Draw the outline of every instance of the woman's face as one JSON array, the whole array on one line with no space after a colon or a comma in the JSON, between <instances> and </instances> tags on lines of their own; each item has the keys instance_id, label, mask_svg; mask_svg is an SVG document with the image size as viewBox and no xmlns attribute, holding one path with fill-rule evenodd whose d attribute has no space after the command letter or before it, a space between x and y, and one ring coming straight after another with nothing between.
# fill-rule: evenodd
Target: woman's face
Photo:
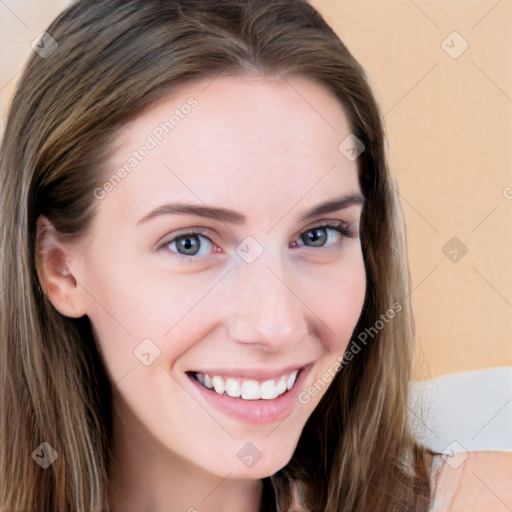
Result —
<instances>
[{"instance_id":1,"label":"woman's face","mask_svg":"<svg viewBox=\"0 0 512 512\"><path fill-rule=\"evenodd\" d=\"M325 392L347 346L363 305L366 281L358 230L362 205L356 162L346 150L350 129L341 105L323 87L303 79L269 80L259 77L220 76L212 81L198 83L151 107L121 130L109 164L111 170L101 188L94 191L97 211L89 233L77 244L70 269L78 282L84 309L91 322L113 386L116 412L135 442L152 443L219 476L262 478L276 472L290 460L304 425ZM305 218L316 207L340 199L342 203ZM301 368L294 386L292 370ZM192 374L202 373L203 385Z\"/></svg>"}]
</instances>

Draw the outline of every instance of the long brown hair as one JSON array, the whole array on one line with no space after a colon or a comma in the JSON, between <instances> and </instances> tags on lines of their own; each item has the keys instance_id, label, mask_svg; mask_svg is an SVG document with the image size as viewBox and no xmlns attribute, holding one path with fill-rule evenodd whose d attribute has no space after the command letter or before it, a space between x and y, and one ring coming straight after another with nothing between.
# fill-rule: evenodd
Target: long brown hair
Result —
<instances>
[{"instance_id":1,"label":"long brown hair","mask_svg":"<svg viewBox=\"0 0 512 512\"><path fill-rule=\"evenodd\" d=\"M107 153L120 126L166 95L195 81L212 78L225 71L235 74L251 72L286 78L296 76L316 81L334 94L346 110L352 133L365 145L358 159L361 189L366 199L361 221L361 237L367 277L366 300L347 352L354 356L344 361L315 411L306 424L290 463L265 481L266 511L289 509L295 483L301 491L297 500L303 508L317 512L427 511L431 502L431 453L418 444L410 430L407 413L413 321L409 300L409 282L404 239L394 185L387 166L380 115L363 69L315 9L304 0L129 0L80 0L66 9L46 30L46 54L34 53L27 63L10 106L0 156L1 215L0 400L0 511L108 511L111 416L111 387L87 318L74 319L58 314L41 290L35 264L36 221L39 215L47 216L59 236L78 237L86 232L98 205L93 192L105 180ZM57 451L57 458L46 470L34 462L33 453L44 441ZM384 322L382 316L395 305L401 306L392 320Z\"/></svg>"}]
</instances>

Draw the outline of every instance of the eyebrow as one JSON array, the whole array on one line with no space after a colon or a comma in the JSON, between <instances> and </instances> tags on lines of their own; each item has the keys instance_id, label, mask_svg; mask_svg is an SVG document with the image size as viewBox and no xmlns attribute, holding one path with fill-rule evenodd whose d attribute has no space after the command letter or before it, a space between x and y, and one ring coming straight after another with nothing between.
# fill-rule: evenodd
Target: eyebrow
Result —
<instances>
[{"instance_id":1,"label":"eyebrow","mask_svg":"<svg viewBox=\"0 0 512 512\"><path fill-rule=\"evenodd\" d=\"M167 203L152 210L136 223L140 224L158 216L172 214L187 214L201 217L217 219L222 222L237 225L243 225L246 221L246 216L238 212L229 209L185 203ZM347 208L354 205L364 205L365 199L361 194L353 194L351 195L346 195L328 200L317 205L306 211L298 220L302 222L306 221L318 216Z\"/></svg>"}]
</instances>

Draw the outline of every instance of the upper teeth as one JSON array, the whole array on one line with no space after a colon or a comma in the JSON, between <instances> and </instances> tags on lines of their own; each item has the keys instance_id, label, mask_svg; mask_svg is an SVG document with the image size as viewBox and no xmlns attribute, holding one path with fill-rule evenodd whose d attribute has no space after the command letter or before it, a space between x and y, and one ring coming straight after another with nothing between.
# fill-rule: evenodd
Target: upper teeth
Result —
<instances>
[{"instance_id":1,"label":"upper teeth","mask_svg":"<svg viewBox=\"0 0 512 512\"><path fill-rule=\"evenodd\" d=\"M217 375L211 376L207 374L199 373L194 374L198 381L207 388L212 389L220 394L226 394L232 397L236 398L240 397L246 400L267 399L273 399L281 395L293 387L299 370L295 370L289 374L284 375L276 379L267 380L261 383L255 380L249 379L240 379L229 377L225 379Z\"/></svg>"}]
</instances>

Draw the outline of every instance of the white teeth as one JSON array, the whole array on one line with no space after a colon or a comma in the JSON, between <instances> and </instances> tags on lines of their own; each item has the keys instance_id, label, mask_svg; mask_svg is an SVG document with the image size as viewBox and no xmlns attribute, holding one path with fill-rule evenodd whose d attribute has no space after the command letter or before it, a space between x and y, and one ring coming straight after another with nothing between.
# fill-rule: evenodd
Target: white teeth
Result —
<instances>
[{"instance_id":1,"label":"white teeth","mask_svg":"<svg viewBox=\"0 0 512 512\"><path fill-rule=\"evenodd\" d=\"M211 380L213 386L216 392L220 394L223 394L225 390L225 385L224 381L221 377L217 376L214 376Z\"/></svg>"},{"instance_id":2,"label":"white teeth","mask_svg":"<svg viewBox=\"0 0 512 512\"><path fill-rule=\"evenodd\" d=\"M284 375L277 379L270 379L261 383L255 380L251 379L246 380L229 377L225 380L221 376L215 375L212 378L209 374L195 373L195 377L201 384L209 389L212 389L219 394L226 394L234 398L241 398L245 400L253 400L262 399L269 400L274 399L281 395L294 386L298 372L298 370L295 370L288 375Z\"/></svg>"},{"instance_id":3,"label":"white teeth","mask_svg":"<svg viewBox=\"0 0 512 512\"><path fill-rule=\"evenodd\" d=\"M230 396L236 398L240 397L240 385L239 381L233 378L228 378L226 381L225 392Z\"/></svg>"},{"instance_id":4,"label":"white teeth","mask_svg":"<svg viewBox=\"0 0 512 512\"><path fill-rule=\"evenodd\" d=\"M283 394L287 389L287 377L281 377L278 382L277 386L278 392L279 394Z\"/></svg>"},{"instance_id":5,"label":"white teeth","mask_svg":"<svg viewBox=\"0 0 512 512\"><path fill-rule=\"evenodd\" d=\"M246 400L253 400L260 399L260 386L258 382L254 380L243 380L241 388L241 397Z\"/></svg>"},{"instance_id":6,"label":"white teeth","mask_svg":"<svg viewBox=\"0 0 512 512\"><path fill-rule=\"evenodd\" d=\"M260 388L261 398L264 399L272 399L276 398L279 394L277 387L274 380L273 379L265 381L261 384Z\"/></svg>"},{"instance_id":7,"label":"white teeth","mask_svg":"<svg viewBox=\"0 0 512 512\"><path fill-rule=\"evenodd\" d=\"M287 383L287 388L288 390L292 388L295 382L297 374L298 374L298 370L296 370L292 372L288 378Z\"/></svg>"}]
</instances>

